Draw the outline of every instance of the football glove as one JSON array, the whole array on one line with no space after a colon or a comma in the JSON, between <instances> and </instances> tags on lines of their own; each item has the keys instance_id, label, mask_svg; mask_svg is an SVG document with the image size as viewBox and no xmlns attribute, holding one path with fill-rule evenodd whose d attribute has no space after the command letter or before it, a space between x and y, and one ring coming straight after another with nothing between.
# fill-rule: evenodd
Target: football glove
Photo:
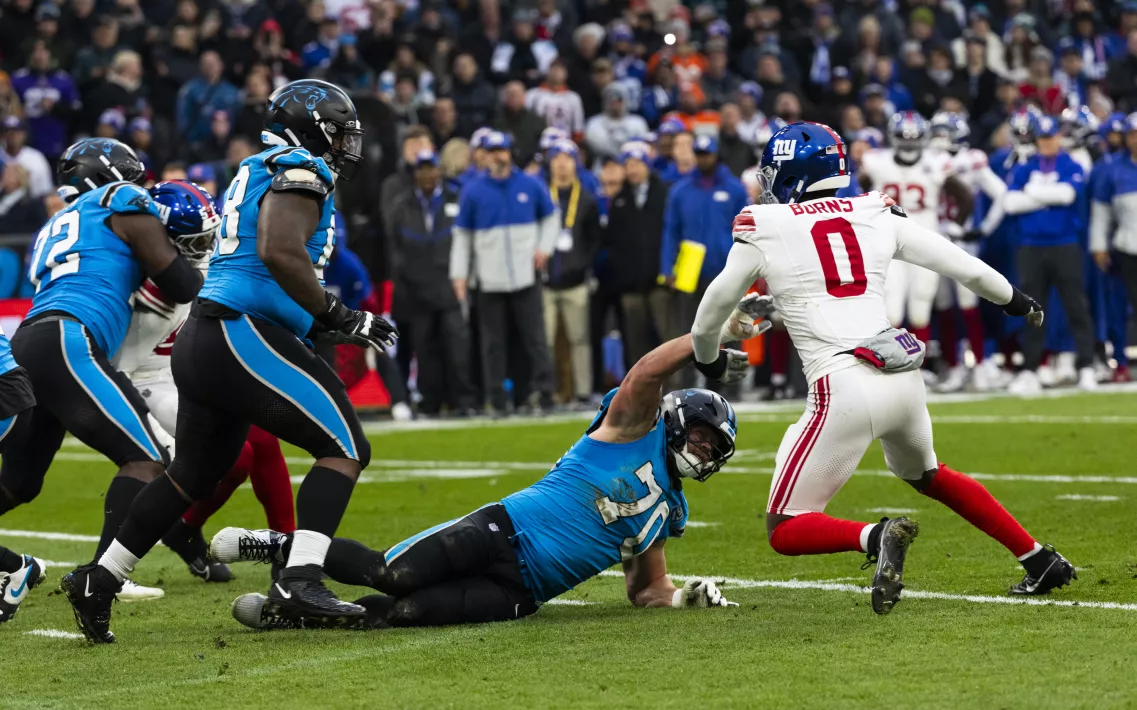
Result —
<instances>
[{"instance_id":1,"label":"football glove","mask_svg":"<svg viewBox=\"0 0 1137 710\"><path fill-rule=\"evenodd\" d=\"M846 351L876 368L889 373L899 373L918 369L922 365L926 352L926 346L905 329L890 328L856 345L852 351Z\"/></svg>"},{"instance_id":2,"label":"football glove","mask_svg":"<svg viewBox=\"0 0 1137 710\"><path fill-rule=\"evenodd\" d=\"M722 594L713 580L694 578L686 581L683 586L674 593L672 604L673 608L698 608L739 606L737 603L728 601Z\"/></svg>"},{"instance_id":3,"label":"football glove","mask_svg":"<svg viewBox=\"0 0 1137 710\"><path fill-rule=\"evenodd\" d=\"M715 362L703 364L695 360L695 368L709 380L727 384L738 382L744 379L749 370L749 356L743 351L731 349L721 349Z\"/></svg>"},{"instance_id":4,"label":"football glove","mask_svg":"<svg viewBox=\"0 0 1137 710\"><path fill-rule=\"evenodd\" d=\"M746 295L740 302L726 323L723 327L720 342L735 342L749 339L758 336L773 327L768 318L775 310L772 297L752 293ZM754 322L759 319L766 319L759 323Z\"/></svg>"},{"instance_id":5,"label":"football glove","mask_svg":"<svg viewBox=\"0 0 1137 710\"><path fill-rule=\"evenodd\" d=\"M1044 320L1044 313L1040 304L1028 295L1022 292L1017 288L1013 287L1013 293L1010 302L1002 307L1007 315L1025 317L1029 325L1040 328Z\"/></svg>"},{"instance_id":6,"label":"football glove","mask_svg":"<svg viewBox=\"0 0 1137 710\"><path fill-rule=\"evenodd\" d=\"M350 309L331 293L326 291L326 309L315 318L312 335L318 340L339 344L348 343L380 350L393 347L399 334L396 328L386 320L369 312Z\"/></svg>"}]
</instances>

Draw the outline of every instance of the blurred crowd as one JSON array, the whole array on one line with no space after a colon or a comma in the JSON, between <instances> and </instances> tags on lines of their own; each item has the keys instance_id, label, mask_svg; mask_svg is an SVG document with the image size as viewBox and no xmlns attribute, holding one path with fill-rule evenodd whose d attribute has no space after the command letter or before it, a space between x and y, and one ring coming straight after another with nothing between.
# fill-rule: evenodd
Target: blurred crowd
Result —
<instances>
[{"instance_id":1,"label":"blurred crowd","mask_svg":"<svg viewBox=\"0 0 1137 710\"><path fill-rule=\"evenodd\" d=\"M1137 286L1137 113L1137 45L1137 1L1007 0L990 4L941 0L0 0L0 298L28 292L23 248L53 209L52 164L71 141L83 135L116 136L136 149L154 179L192 179L220 199L242 160L260 150L261 111L272 90L295 78L317 76L351 92L365 128L365 167L354 181L337 185L337 223L351 268L344 270L404 332L397 361L383 376L408 381L421 414L470 413L487 403L497 411L584 405L620 379L628 365L660 341L689 330L700 295L725 262L733 217L756 197L745 177L774 131L797 119L826 122L848 142L854 170L865 151L889 146L889 122L897 112L956 113L969 125L968 143L1004 161L1003 178L1028 159L1037 132L1010 130L1016 115L1062 117L1062 152L1086 152L1069 235L1084 260L1094 343L1061 331L1048 335L1044 355L1055 354L1042 382L1070 379L1065 363L1092 350L1097 379L1126 379L1127 297ZM797 375L789 342L776 332L753 358L771 397L792 395ZM988 343L968 343L971 353L998 352L1004 368L1020 363L1015 327L986 312ZM980 237L1011 251L1029 212L1008 214ZM694 384L693 369L676 384Z\"/></svg>"}]
</instances>

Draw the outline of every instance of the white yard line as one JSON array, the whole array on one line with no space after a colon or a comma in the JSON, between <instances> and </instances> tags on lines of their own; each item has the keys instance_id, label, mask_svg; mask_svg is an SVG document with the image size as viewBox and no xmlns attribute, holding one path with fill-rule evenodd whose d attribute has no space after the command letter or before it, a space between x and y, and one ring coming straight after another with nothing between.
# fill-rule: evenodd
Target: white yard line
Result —
<instances>
[{"instance_id":1,"label":"white yard line","mask_svg":"<svg viewBox=\"0 0 1137 710\"><path fill-rule=\"evenodd\" d=\"M1137 604L1130 603L1059 600L1046 598L952 594L948 593L917 590L906 588L902 594L902 599L929 599L986 604L1067 607L1131 611L1137 611ZM812 590L866 594L871 593L871 588L857 585L817 580L766 580L727 578L715 575L697 576L671 574L672 580L685 581L689 579L708 577L715 580L723 587L746 588L772 588L802 590ZM622 572L604 571L599 576L610 577L623 577Z\"/></svg>"},{"instance_id":2,"label":"white yard line","mask_svg":"<svg viewBox=\"0 0 1137 710\"><path fill-rule=\"evenodd\" d=\"M83 639L83 634L53 629L36 629L24 632L24 635L37 636L58 639Z\"/></svg>"},{"instance_id":3,"label":"white yard line","mask_svg":"<svg viewBox=\"0 0 1137 710\"><path fill-rule=\"evenodd\" d=\"M1103 495L1093 495L1072 494L1068 495L1060 495L1056 496L1056 500L1084 501L1103 502L1112 502L1121 500L1121 498L1117 496Z\"/></svg>"},{"instance_id":4,"label":"white yard line","mask_svg":"<svg viewBox=\"0 0 1137 710\"><path fill-rule=\"evenodd\" d=\"M873 508L865 509L865 512L888 515L898 515L913 514L919 512L917 509L907 508L881 507L877 507Z\"/></svg>"},{"instance_id":5,"label":"white yard line","mask_svg":"<svg viewBox=\"0 0 1137 710\"><path fill-rule=\"evenodd\" d=\"M597 602L573 599L565 599L555 598L544 603L554 605L579 606L597 605Z\"/></svg>"},{"instance_id":6,"label":"white yard line","mask_svg":"<svg viewBox=\"0 0 1137 710\"><path fill-rule=\"evenodd\" d=\"M100 538L96 536L56 532L46 532L19 530L0 529L0 537L18 537L51 540L82 542L98 542Z\"/></svg>"}]
</instances>

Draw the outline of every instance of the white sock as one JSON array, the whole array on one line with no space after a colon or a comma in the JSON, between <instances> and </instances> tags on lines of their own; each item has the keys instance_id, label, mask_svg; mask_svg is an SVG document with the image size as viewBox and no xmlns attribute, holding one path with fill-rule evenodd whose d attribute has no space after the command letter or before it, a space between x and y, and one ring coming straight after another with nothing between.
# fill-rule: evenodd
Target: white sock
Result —
<instances>
[{"instance_id":1,"label":"white sock","mask_svg":"<svg viewBox=\"0 0 1137 710\"><path fill-rule=\"evenodd\" d=\"M133 570L140 559L128 551L116 538L98 561L98 565L106 569L113 574L118 581L122 582Z\"/></svg>"},{"instance_id":2,"label":"white sock","mask_svg":"<svg viewBox=\"0 0 1137 710\"><path fill-rule=\"evenodd\" d=\"M323 534L308 530L297 530L293 535L290 553L285 567L293 567L311 564L322 566L331 543L331 538Z\"/></svg>"},{"instance_id":3,"label":"white sock","mask_svg":"<svg viewBox=\"0 0 1137 710\"><path fill-rule=\"evenodd\" d=\"M862 530L860 534L860 540L859 542L862 552L868 552L868 547L871 533L876 524L867 524Z\"/></svg>"},{"instance_id":4,"label":"white sock","mask_svg":"<svg viewBox=\"0 0 1137 710\"><path fill-rule=\"evenodd\" d=\"M1043 548L1039 543L1035 542L1033 549L1029 552L1021 556L1017 557L1017 560L1021 562L1033 556Z\"/></svg>"}]
</instances>

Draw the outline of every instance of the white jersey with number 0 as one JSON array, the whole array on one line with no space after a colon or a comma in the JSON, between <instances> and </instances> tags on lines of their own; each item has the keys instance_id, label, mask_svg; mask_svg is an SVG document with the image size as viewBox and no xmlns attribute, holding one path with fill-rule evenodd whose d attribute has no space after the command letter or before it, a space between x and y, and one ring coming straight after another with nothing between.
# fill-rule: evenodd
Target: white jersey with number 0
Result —
<instances>
[{"instance_id":1,"label":"white jersey with number 0","mask_svg":"<svg viewBox=\"0 0 1137 710\"><path fill-rule=\"evenodd\" d=\"M909 218L927 229L935 230L938 226L938 216L944 182L952 171L951 156L944 151L928 148L923 151L919 159L913 165L904 165L896 162L893 149L880 149L867 151L862 159L861 171L871 182L871 189L888 195L907 212Z\"/></svg>"}]
</instances>

